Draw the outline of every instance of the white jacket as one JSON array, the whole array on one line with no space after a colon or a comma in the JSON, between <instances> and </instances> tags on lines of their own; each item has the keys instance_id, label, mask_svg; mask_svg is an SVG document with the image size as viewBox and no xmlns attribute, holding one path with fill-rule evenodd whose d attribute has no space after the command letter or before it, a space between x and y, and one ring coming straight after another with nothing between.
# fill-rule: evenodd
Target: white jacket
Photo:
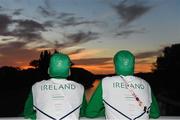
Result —
<instances>
[{"instance_id":1,"label":"white jacket","mask_svg":"<svg viewBox=\"0 0 180 120\"><path fill-rule=\"evenodd\" d=\"M36 113L37 119L43 119L43 120L47 119L52 120L52 119L57 120L61 119L65 120L68 119L75 120L79 119L79 113L81 104L83 99L84 87L81 85L75 82L64 79L57 80L57 79L52 78L49 80L44 80L33 85L32 89L33 95L33 99L34 109L36 109Z\"/></svg>"},{"instance_id":2,"label":"white jacket","mask_svg":"<svg viewBox=\"0 0 180 120\"><path fill-rule=\"evenodd\" d=\"M126 120L145 119L149 119L148 109L149 110L150 109L151 101L151 89L148 83L144 80L140 78L133 76L115 76L111 77L107 77L102 80L103 97L103 101L105 106L105 110L106 118L109 119L119 119ZM138 102L134 96L132 95L134 92L137 97L138 97L143 104L140 106ZM146 106L146 111L144 111L144 106Z\"/></svg>"}]
</instances>

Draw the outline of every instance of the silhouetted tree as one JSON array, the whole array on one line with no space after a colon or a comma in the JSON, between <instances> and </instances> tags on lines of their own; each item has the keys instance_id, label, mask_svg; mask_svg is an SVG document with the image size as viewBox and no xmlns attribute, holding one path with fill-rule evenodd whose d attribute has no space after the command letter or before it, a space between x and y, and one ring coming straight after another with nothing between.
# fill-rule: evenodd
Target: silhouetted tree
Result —
<instances>
[{"instance_id":1,"label":"silhouetted tree","mask_svg":"<svg viewBox=\"0 0 180 120\"><path fill-rule=\"evenodd\" d=\"M175 44L169 47L165 47L163 51L163 54L157 58L156 62L155 67L154 73L158 79L158 81L156 82L161 88L168 89L172 91L176 91L179 86L179 84L176 84L179 82L177 78L178 78L178 74L180 73L180 44Z\"/></svg>"},{"instance_id":2,"label":"silhouetted tree","mask_svg":"<svg viewBox=\"0 0 180 120\"><path fill-rule=\"evenodd\" d=\"M89 71L82 68L81 68L73 67L75 68L71 68L71 73L69 77L67 78L70 80L72 80L83 85L85 89L89 89L89 88L93 87L93 83L95 80L95 75Z\"/></svg>"},{"instance_id":3,"label":"silhouetted tree","mask_svg":"<svg viewBox=\"0 0 180 120\"><path fill-rule=\"evenodd\" d=\"M39 66L39 60L32 60L29 64L29 65L35 67L33 68L38 68Z\"/></svg>"},{"instance_id":4,"label":"silhouetted tree","mask_svg":"<svg viewBox=\"0 0 180 120\"><path fill-rule=\"evenodd\" d=\"M179 72L180 72L180 44L175 44L170 47L165 47L163 51L163 55L159 56L157 59L155 66L155 72L162 72L160 73L169 72L167 73L171 72L169 73L176 72L174 73Z\"/></svg>"},{"instance_id":5,"label":"silhouetted tree","mask_svg":"<svg viewBox=\"0 0 180 120\"><path fill-rule=\"evenodd\" d=\"M34 67L40 71L40 75L42 79L48 79L49 78L48 71L49 64L51 53L51 52L46 50L42 52L41 51L40 56L38 60L32 60L29 64Z\"/></svg>"},{"instance_id":6,"label":"silhouetted tree","mask_svg":"<svg viewBox=\"0 0 180 120\"><path fill-rule=\"evenodd\" d=\"M179 93L176 92L179 91L179 82L180 64L180 44L175 44L169 47L165 47L163 51L163 54L157 58L155 65L154 73L156 80L154 83L155 87L159 89L158 92L159 92L158 97L160 102L161 108L163 111L162 115L179 115L179 114L178 110L180 109L180 105L179 103L180 97Z\"/></svg>"},{"instance_id":7,"label":"silhouetted tree","mask_svg":"<svg viewBox=\"0 0 180 120\"><path fill-rule=\"evenodd\" d=\"M51 54L49 51L45 50L44 52L41 52L39 60L39 69L45 70L47 72L46 70L48 69L49 63L50 58Z\"/></svg>"}]
</instances>

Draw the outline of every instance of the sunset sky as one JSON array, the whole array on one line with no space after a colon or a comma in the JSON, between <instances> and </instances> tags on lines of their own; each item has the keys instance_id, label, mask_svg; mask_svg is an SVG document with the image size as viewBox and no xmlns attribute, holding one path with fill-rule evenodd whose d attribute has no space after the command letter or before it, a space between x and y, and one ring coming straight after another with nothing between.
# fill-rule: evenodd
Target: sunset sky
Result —
<instances>
[{"instance_id":1,"label":"sunset sky","mask_svg":"<svg viewBox=\"0 0 180 120\"><path fill-rule=\"evenodd\" d=\"M108 74L114 72L113 67L112 58L117 51L122 50L130 50L136 57L136 65L135 72L150 72L152 68L152 64L156 61L157 56L161 55L163 48L180 42L180 0L0 0L0 67L5 66L19 67L24 68L28 66L31 60L38 59L41 51L46 50L54 51L56 49L64 53L68 54L77 67L82 67L94 73L101 74Z\"/></svg>"}]
</instances>

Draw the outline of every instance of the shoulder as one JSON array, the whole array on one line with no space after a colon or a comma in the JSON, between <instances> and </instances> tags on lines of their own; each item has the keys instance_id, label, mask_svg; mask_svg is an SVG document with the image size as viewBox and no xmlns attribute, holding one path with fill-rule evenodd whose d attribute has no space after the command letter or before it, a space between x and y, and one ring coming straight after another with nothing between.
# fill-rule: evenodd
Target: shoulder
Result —
<instances>
[{"instance_id":1,"label":"shoulder","mask_svg":"<svg viewBox=\"0 0 180 120\"><path fill-rule=\"evenodd\" d=\"M83 85L71 80L67 80L67 82L75 85L83 89L84 89L84 86Z\"/></svg>"},{"instance_id":2,"label":"shoulder","mask_svg":"<svg viewBox=\"0 0 180 120\"><path fill-rule=\"evenodd\" d=\"M32 85L35 86L43 84L47 82L47 80L44 80L37 82Z\"/></svg>"},{"instance_id":3,"label":"shoulder","mask_svg":"<svg viewBox=\"0 0 180 120\"><path fill-rule=\"evenodd\" d=\"M119 79L121 78L118 76L109 76L111 77L106 77L102 79L102 81L106 81Z\"/></svg>"},{"instance_id":4,"label":"shoulder","mask_svg":"<svg viewBox=\"0 0 180 120\"><path fill-rule=\"evenodd\" d=\"M145 80L142 78L136 76L132 76L134 80L135 79L137 81L138 81L150 87L149 83Z\"/></svg>"}]
</instances>

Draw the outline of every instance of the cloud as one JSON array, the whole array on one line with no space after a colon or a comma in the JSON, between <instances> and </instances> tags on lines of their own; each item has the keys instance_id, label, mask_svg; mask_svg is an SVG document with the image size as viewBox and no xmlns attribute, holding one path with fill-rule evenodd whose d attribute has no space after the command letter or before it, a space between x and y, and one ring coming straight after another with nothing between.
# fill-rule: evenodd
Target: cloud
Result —
<instances>
[{"instance_id":1,"label":"cloud","mask_svg":"<svg viewBox=\"0 0 180 120\"><path fill-rule=\"evenodd\" d=\"M61 27L74 26L86 24L90 24L93 25L99 23L98 21L95 21L83 20L83 17L77 17L71 16L69 17L68 17L59 22L59 23Z\"/></svg>"},{"instance_id":2,"label":"cloud","mask_svg":"<svg viewBox=\"0 0 180 120\"><path fill-rule=\"evenodd\" d=\"M61 19L75 15L74 13L69 13L61 12L63 13L59 13L57 16L57 19Z\"/></svg>"},{"instance_id":3,"label":"cloud","mask_svg":"<svg viewBox=\"0 0 180 120\"><path fill-rule=\"evenodd\" d=\"M79 44L80 43L84 43L89 41L94 40L98 38L98 33L92 32L91 31L87 32L88 33L82 32L80 30L80 32L73 34L67 35L66 38L73 41L73 43L78 43Z\"/></svg>"},{"instance_id":4,"label":"cloud","mask_svg":"<svg viewBox=\"0 0 180 120\"><path fill-rule=\"evenodd\" d=\"M15 29L12 31L10 35L13 36L20 38L18 39L29 40L41 40L43 39L40 32L43 31L45 31L45 29L43 25L35 21L31 20L14 20L15 24L17 24Z\"/></svg>"},{"instance_id":5,"label":"cloud","mask_svg":"<svg viewBox=\"0 0 180 120\"><path fill-rule=\"evenodd\" d=\"M162 52L161 48L160 50L154 51L149 51L136 54L135 57L138 59L142 59L146 58L153 57L160 55Z\"/></svg>"},{"instance_id":6,"label":"cloud","mask_svg":"<svg viewBox=\"0 0 180 120\"><path fill-rule=\"evenodd\" d=\"M55 44L56 48L63 48L70 47L81 44L97 39L99 34L98 33L89 31L90 32L84 32L78 31L80 32L76 33L65 35L64 36L66 40L66 41L63 42L65 43L60 43L57 41L55 41Z\"/></svg>"},{"instance_id":7,"label":"cloud","mask_svg":"<svg viewBox=\"0 0 180 120\"><path fill-rule=\"evenodd\" d=\"M130 30L124 30L117 33L116 32L116 36L122 36L126 37L132 34L137 34L144 33L145 29L136 30L132 30L128 29Z\"/></svg>"},{"instance_id":8,"label":"cloud","mask_svg":"<svg viewBox=\"0 0 180 120\"><path fill-rule=\"evenodd\" d=\"M90 58L99 57L98 54L100 53L104 53L104 50L102 49L94 49L88 50L90 49L85 49L80 52L75 54L73 54L69 56L75 60L85 58Z\"/></svg>"},{"instance_id":9,"label":"cloud","mask_svg":"<svg viewBox=\"0 0 180 120\"><path fill-rule=\"evenodd\" d=\"M51 16L55 16L56 15L55 11L50 11L50 9L40 6L39 5L38 10L42 16L47 17Z\"/></svg>"},{"instance_id":10,"label":"cloud","mask_svg":"<svg viewBox=\"0 0 180 120\"><path fill-rule=\"evenodd\" d=\"M48 25L48 27L52 27L55 23L56 24L61 27L66 27L73 26L84 25L89 24L93 25L99 23L98 21L90 20L86 20L82 17L79 17L75 16L75 14L74 13L60 12L55 11L48 7L39 6L38 8L38 12L44 17L46 18L48 17L52 18L50 20L45 22L45 25Z\"/></svg>"},{"instance_id":11,"label":"cloud","mask_svg":"<svg viewBox=\"0 0 180 120\"><path fill-rule=\"evenodd\" d=\"M82 52L86 49L84 48L78 48L80 49L72 50L66 54L70 55L74 55Z\"/></svg>"},{"instance_id":12,"label":"cloud","mask_svg":"<svg viewBox=\"0 0 180 120\"><path fill-rule=\"evenodd\" d=\"M112 62L112 58L106 57L108 58L89 58L83 59L81 58L76 60L72 60L73 64L74 63L73 67L80 67L88 70L94 73L95 74L110 74L114 73L114 67Z\"/></svg>"},{"instance_id":13,"label":"cloud","mask_svg":"<svg viewBox=\"0 0 180 120\"><path fill-rule=\"evenodd\" d=\"M18 29L24 30L28 32L33 32L36 31L34 32L39 31L45 31L45 28L42 26L43 25L33 20L15 20L16 23L18 23L17 28Z\"/></svg>"},{"instance_id":14,"label":"cloud","mask_svg":"<svg viewBox=\"0 0 180 120\"><path fill-rule=\"evenodd\" d=\"M15 9L13 13L13 15L20 15L23 10L24 9Z\"/></svg>"},{"instance_id":15,"label":"cloud","mask_svg":"<svg viewBox=\"0 0 180 120\"><path fill-rule=\"evenodd\" d=\"M152 64L152 60L148 59L142 59L144 60L139 59L137 61L136 59L136 64Z\"/></svg>"},{"instance_id":16,"label":"cloud","mask_svg":"<svg viewBox=\"0 0 180 120\"><path fill-rule=\"evenodd\" d=\"M43 24L44 27L53 27L54 25L54 21L45 21Z\"/></svg>"},{"instance_id":17,"label":"cloud","mask_svg":"<svg viewBox=\"0 0 180 120\"><path fill-rule=\"evenodd\" d=\"M13 39L14 38L2 38L1 41L9 41Z\"/></svg>"},{"instance_id":18,"label":"cloud","mask_svg":"<svg viewBox=\"0 0 180 120\"><path fill-rule=\"evenodd\" d=\"M50 28L52 25L56 24L61 27L65 27L74 26L89 24L93 25L101 22L93 20L87 20L83 18L85 17L79 17L75 15L77 14L73 13L65 12L60 12L56 10L54 10L52 6L54 6L50 4L51 2L47 0L44 0L44 5L38 6L37 10L40 14L41 15L46 18L44 19L47 19L48 17L51 22L47 22L47 23L51 23L52 24L48 24Z\"/></svg>"},{"instance_id":19,"label":"cloud","mask_svg":"<svg viewBox=\"0 0 180 120\"><path fill-rule=\"evenodd\" d=\"M76 14L72 13L60 12L60 13L56 11L51 9L49 4L45 3L46 4L45 7L41 6L40 5L37 9L40 14L44 17L50 17L54 19L60 20L66 18L66 17L70 17Z\"/></svg>"},{"instance_id":20,"label":"cloud","mask_svg":"<svg viewBox=\"0 0 180 120\"><path fill-rule=\"evenodd\" d=\"M0 14L0 35L4 35L7 34L8 30L8 26L12 23L11 16L8 16L4 14Z\"/></svg>"},{"instance_id":21,"label":"cloud","mask_svg":"<svg viewBox=\"0 0 180 120\"><path fill-rule=\"evenodd\" d=\"M0 66L16 66L27 65L31 60L35 59L39 56L39 52L33 49L28 49L24 47L26 43L27 42L19 42L15 41L17 42L12 42L4 44L0 44L0 49L1 53L0 60Z\"/></svg>"},{"instance_id":22,"label":"cloud","mask_svg":"<svg viewBox=\"0 0 180 120\"><path fill-rule=\"evenodd\" d=\"M84 59L80 58L82 59L72 60L72 62L76 65L89 65L87 66L95 65L99 65L110 64L107 62L112 61L112 58L88 58Z\"/></svg>"},{"instance_id":23,"label":"cloud","mask_svg":"<svg viewBox=\"0 0 180 120\"><path fill-rule=\"evenodd\" d=\"M115 10L122 20L122 23L121 21L120 26L125 26L137 19L139 18L150 10L151 10L152 7L150 6L148 6L142 3L143 2L138 2L130 3L130 1L129 0L125 0L121 2L117 5L113 5L114 10Z\"/></svg>"},{"instance_id":24,"label":"cloud","mask_svg":"<svg viewBox=\"0 0 180 120\"><path fill-rule=\"evenodd\" d=\"M20 39L29 40L36 40L40 39L41 40L43 39L40 32L43 31L45 31L45 29L43 25L35 21L31 20L24 20L16 19L18 20L13 20L11 16L8 16L4 14L0 14L0 35L5 36L9 36L16 37Z\"/></svg>"},{"instance_id":25,"label":"cloud","mask_svg":"<svg viewBox=\"0 0 180 120\"><path fill-rule=\"evenodd\" d=\"M50 5L49 0L44 0L44 3L47 8L50 8Z\"/></svg>"}]
</instances>

